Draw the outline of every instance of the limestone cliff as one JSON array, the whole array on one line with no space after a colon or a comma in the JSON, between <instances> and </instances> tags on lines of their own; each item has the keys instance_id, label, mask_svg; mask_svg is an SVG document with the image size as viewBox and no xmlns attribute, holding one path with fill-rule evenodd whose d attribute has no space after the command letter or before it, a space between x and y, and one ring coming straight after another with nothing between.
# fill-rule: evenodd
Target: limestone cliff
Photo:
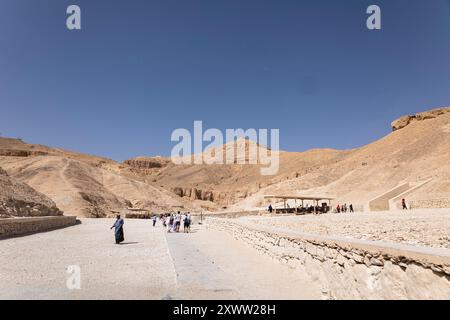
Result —
<instances>
[{"instance_id":1,"label":"limestone cliff","mask_svg":"<svg viewBox=\"0 0 450 320\"><path fill-rule=\"evenodd\" d=\"M409 115L403 116L397 119L391 123L392 129L394 131L401 129L405 127L411 123L417 121L421 121L429 119L432 119L444 114L450 112L450 107L441 107L443 108L439 108L424 112L418 113L415 115Z\"/></svg>"}]
</instances>

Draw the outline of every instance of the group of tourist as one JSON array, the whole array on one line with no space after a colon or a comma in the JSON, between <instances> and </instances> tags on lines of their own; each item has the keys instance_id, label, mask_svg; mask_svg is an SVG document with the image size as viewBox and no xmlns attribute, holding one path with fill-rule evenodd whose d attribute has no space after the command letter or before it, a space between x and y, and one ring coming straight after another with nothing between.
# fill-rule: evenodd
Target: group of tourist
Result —
<instances>
[{"instance_id":1,"label":"group of tourist","mask_svg":"<svg viewBox=\"0 0 450 320\"><path fill-rule=\"evenodd\" d=\"M315 206L312 205L308 206L301 206L297 208L290 208L287 204L287 207L279 210L280 212L289 213L310 213L317 214L328 213L331 209L332 208L325 203L323 203L322 206L317 205ZM334 211L336 213L354 212L353 204L347 205L345 202L343 205L339 204L336 207ZM274 210L271 203L268 207L269 214L270 212L271 214Z\"/></svg>"},{"instance_id":2,"label":"group of tourist","mask_svg":"<svg viewBox=\"0 0 450 320\"><path fill-rule=\"evenodd\" d=\"M353 206L351 203L347 208L347 204L345 203L342 205L338 204L336 208L336 212L339 213L346 213L348 211L352 213L353 212L354 212Z\"/></svg>"},{"instance_id":3,"label":"group of tourist","mask_svg":"<svg viewBox=\"0 0 450 320\"><path fill-rule=\"evenodd\" d=\"M325 203L321 205L323 206L317 205L315 206L311 205L301 206L292 208L287 204L285 208L279 209L277 209L277 212L286 213L293 213L302 214L311 213L316 214L327 213L329 212L331 208L327 205ZM271 204L270 204L268 208L268 213L273 213L274 209Z\"/></svg>"},{"instance_id":4,"label":"group of tourist","mask_svg":"<svg viewBox=\"0 0 450 320\"><path fill-rule=\"evenodd\" d=\"M293 209L292 211L288 204L287 207L283 209L276 209L283 213L294 213L292 212L301 213L312 213L316 214L327 213L331 208L324 203L322 206L312 206L314 205L304 207L302 206ZM338 213L345 213L349 212L353 214L354 210L353 204L348 205L348 207L346 203L342 204L338 204L333 212ZM401 204L402 210L406 210L411 209L411 206L408 207L405 199L401 199ZM273 213L275 210L271 203L267 209L269 213Z\"/></svg>"},{"instance_id":5,"label":"group of tourist","mask_svg":"<svg viewBox=\"0 0 450 320\"><path fill-rule=\"evenodd\" d=\"M190 212L185 213L181 214L179 210L176 214L171 213L161 214L159 218L164 228L167 228L167 232L179 232L181 224L183 225L183 233L190 233L190 227L192 220ZM115 223L111 226L110 230L114 228L115 239L115 243L118 244L122 243L124 240L124 221L119 214L118 216L117 214ZM153 227L155 227L158 218L156 214L151 217Z\"/></svg>"},{"instance_id":6,"label":"group of tourist","mask_svg":"<svg viewBox=\"0 0 450 320\"><path fill-rule=\"evenodd\" d=\"M181 214L179 210L176 214L161 214L160 219L162 223L163 227L167 228L167 233L174 232L179 232L181 224L183 225L183 232L188 233L190 232L190 227L192 219L191 216L190 212L185 213Z\"/></svg>"}]
</instances>

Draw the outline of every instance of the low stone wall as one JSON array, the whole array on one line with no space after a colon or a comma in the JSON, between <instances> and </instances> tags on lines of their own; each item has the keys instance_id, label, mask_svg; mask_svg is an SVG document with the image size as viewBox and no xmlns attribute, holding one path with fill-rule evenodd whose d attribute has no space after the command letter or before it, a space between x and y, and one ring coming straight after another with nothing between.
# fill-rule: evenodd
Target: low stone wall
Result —
<instances>
[{"instance_id":1,"label":"low stone wall","mask_svg":"<svg viewBox=\"0 0 450 320\"><path fill-rule=\"evenodd\" d=\"M237 219L207 218L207 227L231 233L236 239L244 241L259 250L277 260L287 264L293 268L299 268L310 275L314 281L319 281L323 289L324 298L329 299L450 299L450 251L446 249L428 248L420 248L398 244L392 244L369 241L327 237L283 230L275 230L259 226Z\"/></svg>"},{"instance_id":2,"label":"low stone wall","mask_svg":"<svg viewBox=\"0 0 450 320\"><path fill-rule=\"evenodd\" d=\"M16 218L0 219L0 239L5 238L25 235L57 229L75 225L77 221L75 216L49 216L47 217L38 217Z\"/></svg>"},{"instance_id":3,"label":"low stone wall","mask_svg":"<svg viewBox=\"0 0 450 320\"><path fill-rule=\"evenodd\" d=\"M245 211L228 211L224 212L204 213L203 216L205 217L226 218L235 218L247 216L256 216L263 215L270 216L267 211L259 210L249 210Z\"/></svg>"}]
</instances>

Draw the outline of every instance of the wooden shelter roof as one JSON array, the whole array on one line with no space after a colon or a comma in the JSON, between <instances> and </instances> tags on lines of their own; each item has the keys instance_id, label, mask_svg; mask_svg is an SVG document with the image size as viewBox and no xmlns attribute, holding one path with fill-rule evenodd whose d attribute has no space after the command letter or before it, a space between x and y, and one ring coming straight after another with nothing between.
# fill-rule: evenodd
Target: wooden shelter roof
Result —
<instances>
[{"instance_id":1,"label":"wooden shelter roof","mask_svg":"<svg viewBox=\"0 0 450 320\"><path fill-rule=\"evenodd\" d=\"M315 200L313 201L324 200L334 200L334 198L333 197L325 196L312 196L292 195L265 195L264 198L269 199L286 199L284 200L290 199L309 200Z\"/></svg>"}]
</instances>

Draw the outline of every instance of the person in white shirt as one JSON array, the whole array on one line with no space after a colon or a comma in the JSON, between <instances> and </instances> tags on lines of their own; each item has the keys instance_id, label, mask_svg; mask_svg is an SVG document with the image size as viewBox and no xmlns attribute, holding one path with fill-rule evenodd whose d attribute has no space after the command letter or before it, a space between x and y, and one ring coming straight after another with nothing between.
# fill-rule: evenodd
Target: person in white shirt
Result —
<instances>
[{"instance_id":1,"label":"person in white shirt","mask_svg":"<svg viewBox=\"0 0 450 320\"><path fill-rule=\"evenodd\" d=\"M180 225L181 215L179 210L175 217L175 231L178 232L179 232Z\"/></svg>"}]
</instances>

